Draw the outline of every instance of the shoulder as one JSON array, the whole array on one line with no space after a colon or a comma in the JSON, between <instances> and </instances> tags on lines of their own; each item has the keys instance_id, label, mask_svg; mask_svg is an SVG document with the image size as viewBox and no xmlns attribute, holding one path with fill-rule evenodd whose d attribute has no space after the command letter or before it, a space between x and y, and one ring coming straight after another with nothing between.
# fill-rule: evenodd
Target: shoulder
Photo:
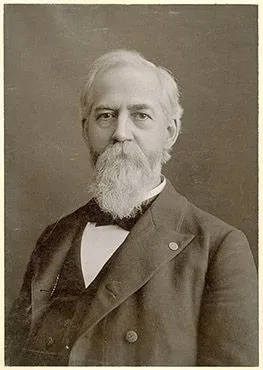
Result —
<instances>
[{"instance_id":1,"label":"shoulder","mask_svg":"<svg viewBox=\"0 0 263 370\"><path fill-rule=\"evenodd\" d=\"M223 237L228 234L232 232L239 234L244 234L234 226L228 223L216 216L200 208L194 204L190 201L186 199L187 203L187 208L184 217L184 227L189 228L194 231L194 229L197 233L213 235L218 238Z\"/></svg>"},{"instance_id":2,"label":"shoulder","mask_svg":"<svg viewBox=\"0 0 263 370\"><path fill-rule=\"evenodd\" d=\"M186 260L193 266L200 264L205 272L207 281L214 286L222 283L226 284L223 288L232 286L240 287L240 285L247 286L247 291L256 289L257 276L253 256L247 239L243 232L237 228L225 222L219 218L201 209L177 192L169 182L167 187L155 204L156 209L155 216L158 215L159 223L166 224L169 229L175 230L180 234L194 236L185 250L187 255Z\"/></svg>"},{"instance_id":3,"label":"shoulder","mask_svg":"<svg viewBox=\"0 0 263 370\"><path fill-rule=\"evenodd\" d=\"M87 203L74 211L57 219L55 222L47 226L41 234L37 241L35 250L33 252L33 256L41 254L41 252L44 250L47 254L49 250L52 251L54 245L62 240L66 238L71 234L74 238L74 235L82 224L87 222L89 217L88 207L88 203Z\"/></svg>"},{"instance_id":4,"label":"shoulder","mask_svg":"<svg viewBox=\"0 0 263 370\"><path fill-rule=\"evenodd\" d=\"M248 241L244 233L234 226L225 222L219 218L201 209L192 203L187 201L188 206L185 215L183 227L184 230L191 230L195 235L198 242L209 249L210 255L213 257L218 256L223 253L225 257L224 258L239 254L239 258L243 255L251 259L252 255Z\"/></svg>"},{"instance_id":5,"label":"shoulder","mask_svg":"<svg viewBox=\"0 0 263 370\"><path fill-rule=\"evenodd\" d=\"M175 228L179 231L188 233L187 232L195 234L208 232L215 235L225 234L233 230L237 230L234 226L225 222L219 218L200 208L194 204L183 195L176 191L168 179L166 186L162 193L158 197L154 203L152 208L156 222L160 223L167 224L169 228Z\"/></svg>"},{"instance_id":6,"label":"shoulder","mask_svg":"<svg viewBox=\"0 0 263 370\"><path fill-rule=\"evenodd\" d=\"M152 208L153 218L157 224L176 231L182 234L190 234L194 236L194 242L198 248L200 248L211 256L216 252L221 245L226 245L229 251L238 248L250 250L247 239L243 232L234 226L227 223L215 216L203 210L191 202L184 196L178 193L168 180L166 186L166 187L154 203ZM225 250L225 248L220 248Z\"/></svg>"}]
</instances>

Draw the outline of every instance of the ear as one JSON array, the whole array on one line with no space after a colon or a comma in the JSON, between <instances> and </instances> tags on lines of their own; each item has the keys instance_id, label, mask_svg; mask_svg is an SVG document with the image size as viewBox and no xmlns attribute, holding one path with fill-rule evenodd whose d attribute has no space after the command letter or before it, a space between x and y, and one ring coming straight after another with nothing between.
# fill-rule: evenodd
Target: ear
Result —
<instances>
[{"instance_id":1,"label":"ear","mask_svg":"<svg viewBox=\"0 0 263 370\"><path fill-rule=\"evenodd\" d=\"M170 120L167 126L166 131L165 147L166 149L170 149L173 146L177 139L179 135L179 126L176 120L174 119L172 120Z\"/></svg>"}]
</instances>

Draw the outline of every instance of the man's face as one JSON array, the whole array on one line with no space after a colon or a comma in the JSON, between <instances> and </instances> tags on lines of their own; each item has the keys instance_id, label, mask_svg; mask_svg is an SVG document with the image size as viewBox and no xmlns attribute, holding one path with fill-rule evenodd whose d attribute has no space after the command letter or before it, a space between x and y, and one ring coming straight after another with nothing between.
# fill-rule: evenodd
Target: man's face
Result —
<instances>
[{"instance_id":1,"label":"man's face","mask_svg":"<svg viewBox=\"0 0 263 370\"><path fill-rule=\"evenodd\" d=\"M88 140L92 155L95 160L106 148L109 144L126 141L137 144L149 162L152 169L160 166L163 148L175 135L176 128L174 122L168 122L161 105L161 92L159 80L155 74L150 70L145 68L123 67L115 67L101 74L95 81L93 95L93 102L89 119L84 128L84 133Z\"/></svg>"},{"instance_id":2,"label":"man's face","mask_svg":"<svg viewBox=\"0 0 263 370\"><path fill-rule=\"evenodd\" d=\"M132 216L139 210L142 203L146 198L146 194L160 182L161 163L164 146L171 145L175 139L176 129L175 124L168 124L168 120L162 111L160 85L155 73L144 68L114 67L96 78L93 94L93 102L89 119L84 126L84 136L88 142L95 165L95 177L94 196L101 208L115 217L121 218Z\"/></svg>"}]
</instances>

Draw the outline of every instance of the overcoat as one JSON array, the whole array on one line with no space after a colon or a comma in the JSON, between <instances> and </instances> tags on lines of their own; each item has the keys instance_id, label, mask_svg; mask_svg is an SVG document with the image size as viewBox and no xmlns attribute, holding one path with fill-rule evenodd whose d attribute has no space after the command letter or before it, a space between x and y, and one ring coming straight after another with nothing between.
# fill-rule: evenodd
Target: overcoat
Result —
<instances>
[{"instance_id":1,"label":"overcoat","mask_svg":"<svg viewBox=\"0 0 263 370\"><path fill-rule=\"evenodd\" d=\"M29 262L20 294L13 307L7 321L7 336L6 365L92 365L127 366L146 365L193 366L197 365L214 366L258 366L257 277L252 255L246 238L242 232L196 207L178 193L168 181L165 188L134 226L125 241L109 260L91 286L78 297L72 317L65 319L63 305L47 314L49 304L67 254L81 232L90 218L87 205L47 228L40 238Z\"/></svg>"}]
</instances>

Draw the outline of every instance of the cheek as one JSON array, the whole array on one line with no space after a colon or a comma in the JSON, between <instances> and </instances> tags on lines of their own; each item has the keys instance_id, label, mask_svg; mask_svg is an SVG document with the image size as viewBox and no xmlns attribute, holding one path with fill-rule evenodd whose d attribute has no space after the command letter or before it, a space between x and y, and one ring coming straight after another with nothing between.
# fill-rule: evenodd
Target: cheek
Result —
<instances>
[{"instance_id":1,"label":"cheek","mask_svg":"<svg viewBox=\"0 0 263 370\"><path fill-rule=\"evenodd\" d=\"M161 159L164 143L164 136L163 132L160 132L160 130L156 130L153 132L148 132L138 136L136 139L136 141L138 145L141 149L145 155L150 161L151 162L155 162Z\"/></svg>"},{"instance_id":2,"label":"cheek","mask_svg":"<svg viewBox=\"0 0 263 370\"><path fill-rule=\"evenodd\" d=\"M99 153L104 150L106 146L110 143L112 135L110 131L110 130L103 129L103 130L91 123L87 128L87 135L89 143L89 144L93 149L95 151Z\"/></svg>"},{"instance_id":3,"label":"cheek","mask_svg":"<svg viewBox=\"0 0 263 370\"><path fill-rule=\"evenodd\" d=\"M142 144L146 149L147 147L147 151L154 152L158 152L163 147L165 138L164 131L157 127L157 128L154 129L148 132L143 133L141 136L140 140Z\"/></svg>"}]
</instances>

